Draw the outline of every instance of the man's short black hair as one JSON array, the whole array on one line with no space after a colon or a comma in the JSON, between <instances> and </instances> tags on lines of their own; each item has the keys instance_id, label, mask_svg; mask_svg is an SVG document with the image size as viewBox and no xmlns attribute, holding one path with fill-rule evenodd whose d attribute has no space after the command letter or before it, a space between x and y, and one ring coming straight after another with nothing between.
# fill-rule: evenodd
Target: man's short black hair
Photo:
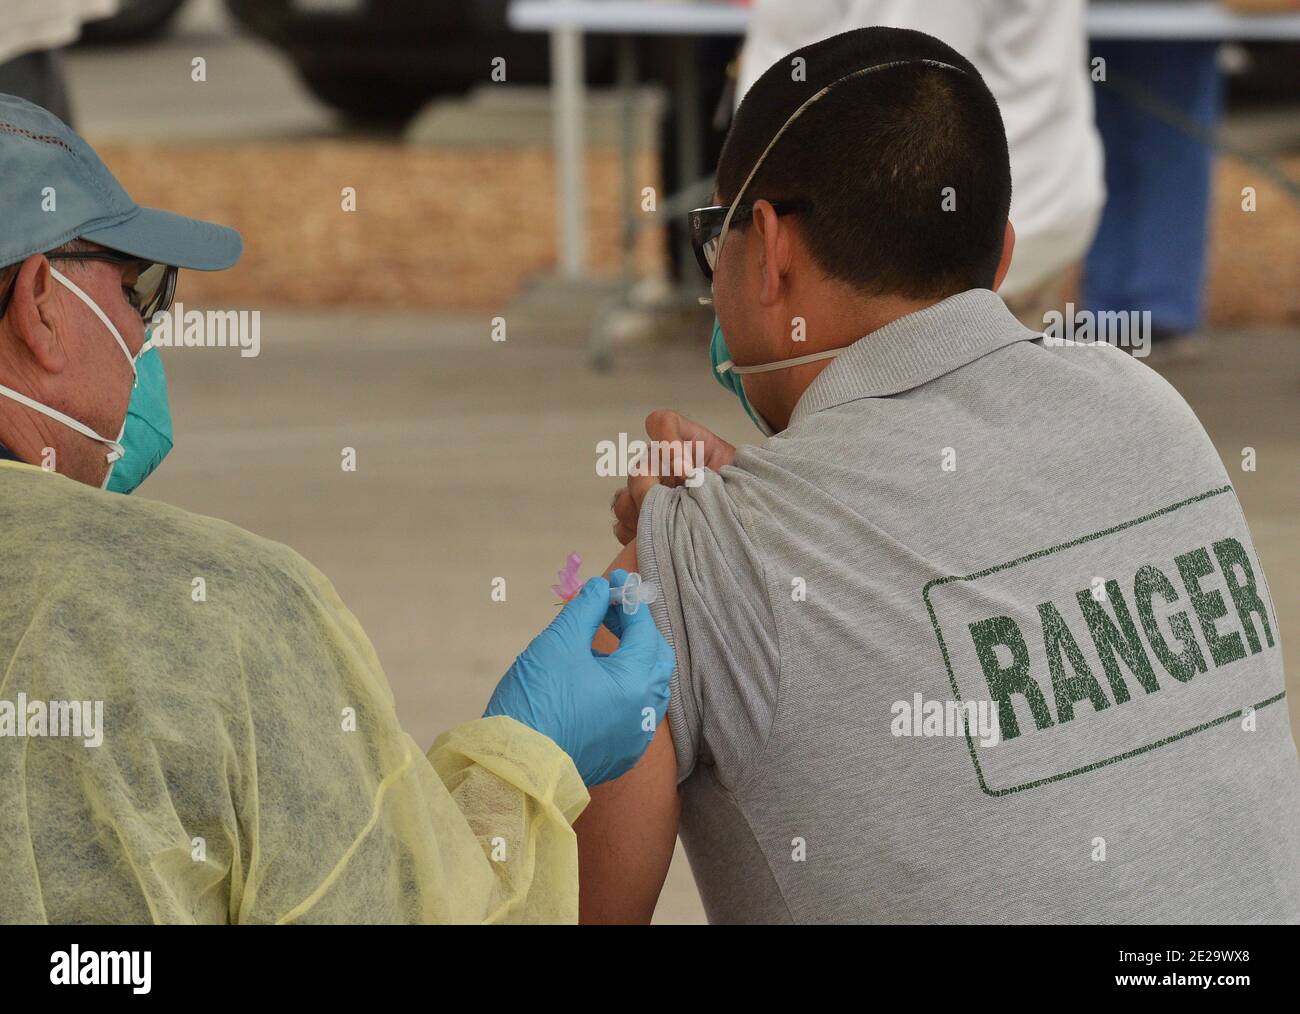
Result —
<instances>
[{"instance_id":1,"label":"man's short black hair","mask_svg":"<svg viewBox=\"0 0 1300 1014\"><path fill-rule=\"evenodd\" d=\"M865 67L909 59L947 63L961 72L920 62L887 68L844 81L806 109L774 146L745 192L745 203L760 199L810 202L813 208L797 218L814 260L830 276L871 294L931 298L992 286L1001 255L1011 195L1009 152L998 104L973 64L933 36L910 30L874 27L847 32L797 50L770 67L744 97L720 157L716 180L719 198L729 204L771 140L800 105L832 82Z\"/></svg>"}]
</instances>

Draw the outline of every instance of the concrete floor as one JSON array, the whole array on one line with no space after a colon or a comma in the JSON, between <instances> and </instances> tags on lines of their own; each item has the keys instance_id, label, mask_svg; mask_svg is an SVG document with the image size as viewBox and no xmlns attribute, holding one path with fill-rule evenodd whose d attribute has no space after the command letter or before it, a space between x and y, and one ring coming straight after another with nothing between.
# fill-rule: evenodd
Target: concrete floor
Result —
<instances>
[{"instance_id":1,"label":"concrete floor","mask_svg":"<svg viewBox=\"0 0 1300 1014\"><path fill-rule=\"evenodd\" d=\"M619 482L595 476L595 444L625 431L635 437L648 410L670 406L703 420L734 441L756 435L736 404L710 378L702 333L693 345L625 351L610 376L588 371L580 342L542 339L526 320L511 317L508 342L492 343L487 319L269 313L264 316L262 355L245 360L233 349L167 351L178 447L143 493L235 523L293 546L328 574L369 633L388 672L405 726L424 745L448 726L476 717L514 655L555 613L551 584L568 551L581 552L587 574L603 568L618 548L609 530L608 502ZM1294 331L1213 334L1205 361L1167 372L1199 413L1233 475L1267 573L1289 653L1293 702L1300 640L1300 517L1295 473L1300 451L1300 344ZM698 922L703 916L688 867L679 854L658 910L658 921ZM345 445L358 449L358 471L342 472L339 453ZM1238 465L1245 445L1257 449L1258 471L1244 474ZM491 580L506 577L507 602L490 600Z\"/></svg>"}]
</instances>

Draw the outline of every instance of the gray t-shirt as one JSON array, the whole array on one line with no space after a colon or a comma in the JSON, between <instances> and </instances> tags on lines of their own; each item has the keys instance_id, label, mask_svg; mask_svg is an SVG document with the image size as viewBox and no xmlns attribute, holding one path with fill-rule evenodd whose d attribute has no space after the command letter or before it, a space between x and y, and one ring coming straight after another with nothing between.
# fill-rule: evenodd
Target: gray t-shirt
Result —
<instances>
[{"instance_id":1,"label":"gray t-shirt","mask_svg":"<svg viewBox=\"0 0 1300 1014\"><path fill-rule=\"evenodd\" d=\"M1116 348L1049 344L1017 323L994 292L974 289L890 324L846 349L804 393L789 427L694 488L656 488L644 501L639 530L640 571L665 589L653 612L679 656L669 716L677 753L683 840L710 919L719 922L1300 922L1300 767L1289 729L1276 613L1229 477L1193 412L1160 376Z\"/></svg>"}]
</instances>

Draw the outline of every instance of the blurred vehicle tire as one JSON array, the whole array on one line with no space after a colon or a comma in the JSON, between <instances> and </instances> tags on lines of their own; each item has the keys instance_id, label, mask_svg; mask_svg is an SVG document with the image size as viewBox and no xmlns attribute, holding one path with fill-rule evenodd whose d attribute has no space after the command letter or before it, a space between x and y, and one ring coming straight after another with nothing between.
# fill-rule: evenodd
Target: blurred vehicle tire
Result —
<instances>
[{"instance_id":1,"label":"blurred vehicle tire","mask_svg":"<svg viewBox=\"0 0 1300 1014\"><path fill-rule=\"evenodd\" d=\"M361 122L400 126L410 119L430 97L430 89L418 83L390 78L374 73L352 72L328 63L302 62L297 65L299 76L317 99L351 119Z\"/></svg>"},{"instance_id":2,"label":"blurred vehicle tire","mask_svg":"<svg viewBox=\"0 0 1300 1014\"><path fill-rule=\"evenodd\" d=\"M285 52L314 96L348 117L369 124L400 126L431 98L461 94L478 85L490 82L497 60L503 60L507 82L514 84L544 84L549 82L549 45L545 34L511 32L506 21L507 0L225 0L229 11L245 28ZM588 79L593 83L613 82L613 43L606 38L587 38Z\"/></svg>"},{"instance_id":3,"label":"blurred vehicle tire","mask_svg":"<svg viewBox=\"0 0 1300 1014\"><path fill-rule=\"evenodd\" d=\"M142 41L156 36L162 33L187 0L123 0L121 9L116 16L87 23L83 27L81 41L93 44L115 44Z\"/></svg>"}]
</instances>

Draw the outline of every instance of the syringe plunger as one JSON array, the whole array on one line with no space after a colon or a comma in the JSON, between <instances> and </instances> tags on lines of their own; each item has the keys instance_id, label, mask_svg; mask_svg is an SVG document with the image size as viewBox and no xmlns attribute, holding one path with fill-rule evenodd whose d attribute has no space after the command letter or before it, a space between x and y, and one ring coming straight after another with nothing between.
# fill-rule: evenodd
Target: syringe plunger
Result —
<instances>
[{"instance_id":1,"label":"syringe plunger","mask_svg":"<svg viewBox=\"0 0 1300 1014\"><path fill-rule=\"evenodd\" d=\"M639 573L633 572L628 575L624 584L619 587L610 587L610 606L621 604L624 613L630 615L636 613L641 604L650 604L657 600L659 592L657 584L652 581L643 581Z\"/></svg>"}]
</instances>

